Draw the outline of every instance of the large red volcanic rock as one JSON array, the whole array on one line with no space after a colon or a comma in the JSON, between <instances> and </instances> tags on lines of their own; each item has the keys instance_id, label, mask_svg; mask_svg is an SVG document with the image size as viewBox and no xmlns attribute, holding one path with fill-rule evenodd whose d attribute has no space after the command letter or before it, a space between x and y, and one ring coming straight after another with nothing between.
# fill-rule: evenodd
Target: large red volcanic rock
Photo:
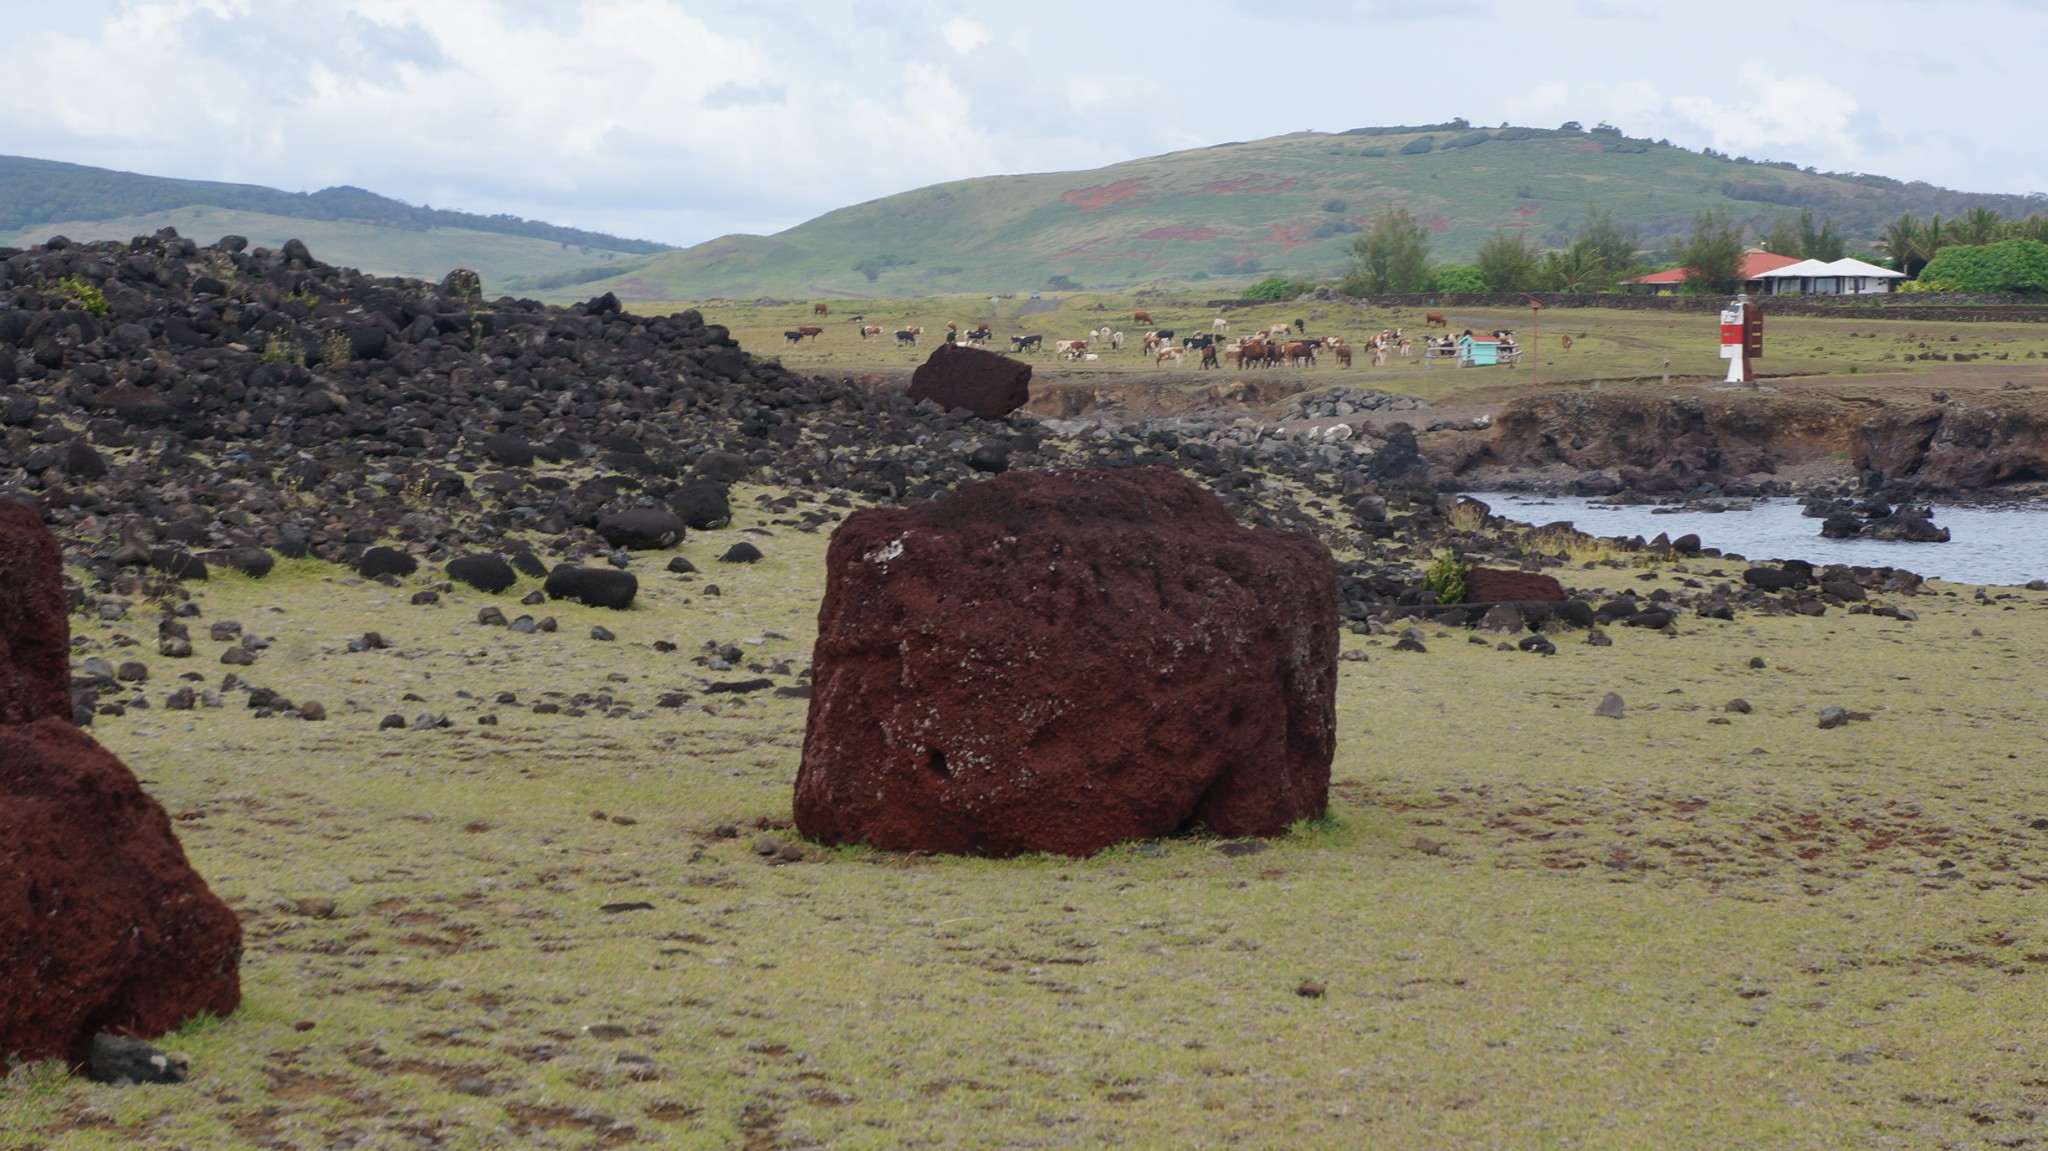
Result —
<instances>
[{"instance_id":1,"label":"large red volcanic rock","mask_svg":"<svg viewBox=\"0 0 2048 1151\"><path fill-rule=\"evenodd\" d=\"M240 928L237 919L189 866L163 809L118 759L64 719L43 719L29 725L0 727L0 989L0 1058L63 1058L82 1065L89 1056L95 1031L118 1031L145 1038L159 1036L200 1011L229 1015L239 1003Z\"/></svg>"},{"instance_id":2,"label":"large red volcanic rock","mask_svg":"<svg viewBox=\"0 0 2048 1151\"><path fill-rule=\"evenodd\" d=\"M952 343L942 343L914 373L907 394L911 400L930 399L944 408L965 408L984 419L997 420L1028 403L1032 367L1010 357Z\"/></svg>"},{"instance_id":3,"label":"large red volcanic rock","mask_svg":"<svg viewBox=\"0 0 2048 1151\"><path fill-rule=\"evenodd\" d=\"M1568 598L1557 578L1545 574L1515 570L1474 567L1466 573L1464 603L1492 603L1512 601L1535 601L1560 602Z\"/></svg>"},{"instance_id":4,"label":"large red volcanic rock","mask_svg":"<svg viewBox=\"0 0 2048 1151\"><path fill-rule=\"evenodd\" d=\"M1309 537L1242 528L1215 497L1171 469L1145 468L1014 473L975 484L936 504L855 512L833 534L813 665L813 695L794 805L798 828L822 842L1001 856L1037 851L1083 855L1118 842L1199 827L1224 836L1273 835L1325 809L1334 741L1338 595L1330 553Z\"/></svg>"},{"instance_id":5,"label":"large red volcanic rock","mask_svg":"<svg viewBox=\"0 0 2048 1151\"><path fill-rule=\"evenodd\" d=\"M69 632L58 542L31 508L12 501L0 500L0 724L20 724L46 717L69 717L72 713L69 692Z\"/></svg>"},{"instance_id":6,"label":"large red volcanic rock","mask_svg":"<svg viewBox=\"0 0 2048 1151\"><path fill-rule=\"evenodd\" d=\"M29 508L0 500L0 1060L62 1058L83 1065L99 1030L153 1038L202 1010L228 1015L239 1003L240 928L237 919L189 866L164 811L117 758L69 723L68 631L58 543Z\"/></svg>"}]
</instances>

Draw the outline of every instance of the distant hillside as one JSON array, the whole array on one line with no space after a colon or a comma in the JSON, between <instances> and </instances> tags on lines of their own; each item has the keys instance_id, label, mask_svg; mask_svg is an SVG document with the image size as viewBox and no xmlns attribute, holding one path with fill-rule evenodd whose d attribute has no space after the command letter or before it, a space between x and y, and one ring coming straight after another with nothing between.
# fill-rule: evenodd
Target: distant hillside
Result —
<instances>
[{"instance_id":1,"label":"distant hillside","mask_svg":"<svg viewBox=\"0 0 2048 1151\"><path fill-rule=\"evenodd\" d=\"M1276 274L1324 276L1343 268L1347 247L1375 209L1404 206L1434 232L1432 257L1440 262L1467 262L1496 227L1524 231L1559 246L1593 203L1640 231L1650 249L1664 248L1689 231L1696 211L1721 205L1739 222L1761 226L1804 206L1836 221L1858 248L1901 212L1953 214L1980 204L2017 218L2044 206L2025 197L1969 194L1862 174L1832 174L1695 152L1606 130L1474 129L1455 121L1446 125L1294 134L1139 159L1091 171L985 177L927 187L841 209L772 236L732 235L661 256L629 274L581 286L579 294L607 290L639 300L827 295L892 296L1037 290L1059 275L1087 286Z\"/></svg>"},{"instance_id":2,"label":"distant hillside","mask_svg":"<svg viewBox=\"0 0 2048 1151\"><path fill-rule=\"evenodd\" d=\"M319 259L381 275L413 275L437 279L455 266L469 267L485 276L487 290L539 290L612 275L671 249L664 245L501 215L489 216L409 205L354 187L334 187L311 193L290 193L261 186L172 179L28 158L0 156L0 246L25 246L62 233L76 240L123 239L169 225L205 243L231 232L248 236L253 243L274 246L289 238L303 238Z\"/></svg>"}]
</instances>

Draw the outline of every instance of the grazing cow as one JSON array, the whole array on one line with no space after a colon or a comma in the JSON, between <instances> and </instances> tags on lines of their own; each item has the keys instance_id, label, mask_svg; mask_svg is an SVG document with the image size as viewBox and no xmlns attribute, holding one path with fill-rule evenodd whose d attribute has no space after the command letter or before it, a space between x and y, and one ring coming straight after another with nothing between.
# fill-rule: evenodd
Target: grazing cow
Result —
<instances>
[{"instance_id":1,"label":"grazing cow","mask_svg":"<svg viewBox=\"0 0 2048 1151\"><path fill-rule=\"evenodd\" d=\"M1113 350L1120 350L1125 338L1125 334L1120 329L1112 332L1109 338L1110 345Z\"/></svg>"},{"instance_id":2,"label":"grazing cow","mask_svg":"<svg viewBox=\"0 0 2048 1151\"><path fill-rule=\"evenodd\" d=\"M1397 342L1397 346L1399 353L1402 357L1411 357L1413 350L1413 339L1405 337L1400 337Z\"/></svg>"},{"instance_id":3,"label":"grazing cow","mask_svg":"<svg viewBox=\"0 0 2048 1151\"><path fill-rule=\"evenodd\" d=\"M918 332L911 329L903 329L895 331L895 339L898 346L916 346Z\"/></svg>"},{"instance_id":4,"label":"grazing cow","mask_svg":"<svg viewBox=\"0 0 2048 1151\"><path fill-rule=\"evenodd\" d=\"M1348 368L1352 366L1352 350L1347 346L1339 345L1334 348L1338 363L1342 367Z\"/></svg>"},{"instance_id":5,"label":"grazing cow","mask_svg":"<svg viewBox=\"0 0 2048 1151\"><path fill-rule=\"evenodd\" d=\"M1386 351L1386 344L1382 341L1375 341L1372 346L1373 356L1373 364L1375 368L1384 366L1387 358Z\"/></svg>"},{"instance_id":6,"label":"grazing cow","mask_svg":"<svg viewBox=\"0 0 2048 1151\"><path fill-rule=\"evenodd\" d=\"M971 344L980 344L990 339L992 334L989 328L984 325L969 331L966 335L966 340Z\"/></svg>"},{"instance_id":7,"label":"grazing cow","mask_svg":"<svg viewBox=\"0 0 2048 1151\"><path fill-rule=\"evenodd\" d=\"M1315 358L1313 348L1306 343L1297 341L1285 344L1282 350L1283 356L1290 366L1313 365Z\"/></svg>"},{"instance_id":8,"label":"grazing cow","mask_svg":"<svg viewBox=\"0 0 2048 1151\"><path fill-rule=\"evenodd\" d=\"M823 303L814 303L813 308L813 312L814 316L825 316L829 314L829 308L827 304Z\"/></svg>"},{"instance_id":9,"label":"grazing cow","mask_svg":"<svg viewBox=\"0 0 2048 1151\"><path fill-rule=\"evenodd\" d=\"M883 328L879 325L862 325L859 330L861 337L864 341L873 336L878 336L883 333Z\"/></svg>"},{"instance_id":10,"label":"grazing cow","mask_svg":"<svg viewBox=\"0 0 2048 1151\"><path fill-rule=\"evenodd\" d=\"M1562 350L1569 351L1573 345L1573 337L1568 334L1564 334L1560 336L1560 345Z\"/></svg>"},{"instance_id":11,"label":"grazing cow","mask_svg":"<svg viewBox=\"0 0 2048 1151\"><path fill-rule=\"evenodd\" d=\"M1305 320L1302 318L1297 318L1293 320L1293 325L1296 334L1305 334Z\"/></svg>"},{"instance_id":12,"label":"grazing cow","mask_svg":"<svg viewBox=\"0 0 2048 1151\"><path fill-rule=\"evenodd\" d=\"M1189 350L1193 350L1210 346L1215 343L1216 338L1212 335L1205 334L1183 338L1182 346Z\"/></svg>"},{"instance_id":13,"label":"grazing cow","mask_svg":"<svg viewBox=\"0 0 2048 1151\"><path fill-rule=\"evenodd\" d=\"M1077 360L1087 353L1088 342L1084 340L1063 340L1055 342L1056 353L1067 360Z\"/></svg>"},{"instance_id":14,"label":"grazing cow","mask_svg":"<svg viewBox=\"0 0 2048 1151\"><path fill-rule=\"evenodd\" d=\"M796 330L800 336L812 338L813 340L818 336L822 334L823 328L815 326L801 326Z\"/></svg>"},{"instance_id":15,"label":"grazing cow","mask_svg":"<svg viewBox=\"0 0 2048 1151\"><path fill-rule=\"evenodd\" d=\"M1170 359L1177 363L1183 361L1187 349L1167 347L1159 350L1155 357L1155 365L1162 364Z\"/></svg>"},{"instance_id":16,"label":"grazing cow","mask_svg":"<svg viewBox=\"0 0 2048 1151\"><path fill-rule=\"evenodd\" d=\"M1173 339L1176 333L1174 329L1158 329L1155 334L1160 341L1165 341Z\"/></svg>"},{"instance_id":17,"label":"grazing cow","mask_svg":"<svg viewBox=\"0 0 2048 1151\"><path fill-rule=\"evenodd\" d=\"M786 330L783 334L786 340L793 344L800 342L803 337L803 332L796 330Z\"/></svg>"},{"instance_id":18,"label":"grazing cow","mask_svg":"<svg viewBox=\"0 0 2048 1151\"><path fill-rule=\"evenodd\" d=\"M1154 322L1149 312L1143 311L1135 311L1132 317L1134 323L1138 323L1149 324Z\"/></svg>"},{"instance_id":19,"label":"grazing cow","mask_svg":"<svg viewBox=\"0 0 2048 1151\"><path fill-rule=\"evenodd\" d=\"M1211 327L1212 331L1221 333L1222 332L1228 332L1229 324L1227 320L1219 316L1211 320Z\"/></svg>"},{"instance_id":20,"label":"grazing cow","mask_svg":"<svg viewBox=\"0 0 2048 1151\"><path fill-rule=\"evenodd\" d=\"M1036 350L1042 347L1042 335L1035 334L1027 336L1013 336L1009 338L1013 346L1013 352L1020 353L1028 349Z\"/></svg>"},{"instance_id":21,"label":"grazing cow","mask_svg":"<svg viewBox=\"0 0 2048 1151\"><path fill-rule=\"evenodd\" d=\"M1212 342L1201 346L1202 355L1199 366L1204 369L1215 368L1220 368L1216 345Z\"/></svg>"},{"instance_id":22,"label":"grazing cow","mask_svg":"<svg viewBox=\"0 0 2048 1151\"><path fill-rule=\"evenodd\" d=\"M1448 321L1442 313L1436 312L1427 312L1425 316L1425 327L1435 327L1439 326L1448 328Z\"/></svg>"}]
</instances>

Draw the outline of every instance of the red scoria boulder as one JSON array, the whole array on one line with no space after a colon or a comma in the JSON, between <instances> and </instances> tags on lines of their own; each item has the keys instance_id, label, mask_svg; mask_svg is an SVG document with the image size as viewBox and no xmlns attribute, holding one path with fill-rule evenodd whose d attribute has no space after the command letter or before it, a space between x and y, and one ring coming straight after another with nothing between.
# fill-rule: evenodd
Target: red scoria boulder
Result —
<instances>
[{"instance_id":1,"label":"red scoria boulder","mask_svg":"<svg viewBox=\"0 0 2048 1151\"><path fill-rule=\"evenodd\" d=\"M1273 835L1325 810L1334 745L1338 591L1330 552L1311 537L1240 527L1217 498L1173 470L1144 468L1012 473L967 487L940 503L855 512L833 533L813 664L812 703L793 805L799 830L822 842L993 856L1040 851L1082 856L1118 842L1201 827L1221 836Z\"/></svg>"},{"instance_id":2,"label":"red scoria boulder","mask_svg":"<svg viewBox=\"0 0 2048 1151\"><path fill-rule=\"evenodd\" d=\"M225 1016L238 1006L241 933L237 919L188 864L166 813L118 759L64 719L44 719L28 725L0 727L0 989L0 1060L58 1058L83 1065L97 1031L117 1031L145 1038L161 1035L202 1010Z\"/></svg>"},{"instance_id":3,"label":"red scoria boulder","mask_svg":"<svg viewBox=\"0 0 2048 1151\"><path fill-rule=\"evenodd\" d=\"M987 351L944 342L914 372L907 394L911 400L929 399L947 409L965 408L984 419L997 420L1028 403L1031 367L1012 358Z\"/></svg>"},{"instance_id":4,"label":"red scoria boulder","mask_svg":"<svg viewBox=\"0 0 2048 1151\"><path fill-rule=\"evenodd\" d=\"M1531 601L1562 602L1568 597L1558 580L1548 575L1523 571L1474 567L1466 573L1464 603L1489 603Z\"/></svg>"},{"instance_id":5,"label":"red scoria boulder","mask_svg":"<svg viewBox=\"0 0 2048 1151\"><path fill-rule=\"evenodd\" d=\"M66 602L61 580L61 558L58 542L31 508L12 501L0 500L0 724L20 724L46 717L69 717L72 713L69 690L69 640Z\"/></svg>"},{"instance_id":6,"label":"red scoria boulder","mask_svg":"<svg viewBox=\"0 0 2048 1151\"><path fill-rule=\"evenodd\" d=\"M85 1064L97 1030L154 1038L202 1010L228 1015L239 1003L240 923L187 863L166 813L120 761L69 722L68 630L58 543L28 508L0 500L0 1067L11 1059L61 1058Z\"/></svg>"}]
</instances>

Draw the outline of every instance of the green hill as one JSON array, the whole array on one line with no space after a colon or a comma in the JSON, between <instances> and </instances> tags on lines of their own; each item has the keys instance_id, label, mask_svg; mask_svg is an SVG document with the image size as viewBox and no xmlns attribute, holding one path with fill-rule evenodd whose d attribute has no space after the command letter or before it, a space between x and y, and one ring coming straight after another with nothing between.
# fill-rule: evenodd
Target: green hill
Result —
<instances>
[{"instance_id":1,"label":"green hill","mask_svg":"<svg viewBox=\"0 0 2048 1151\"><path fill-rule=\"evenodd\" d=\"M1650 249L1664 248L1689 229L1696 211L1722 205L1738 221L1762 226L1803 206L1832 219L1855 241L1872 239L1881 223L1905 212L1951 214L1978 203L2018 217L2041 206L2017 196L1978 196L1862 174L1832 174L1695 152L1606 130L1474 129L1458 122L1447 125L1293 134L1139 159L1090 171L996 176L935 185L837 210L770 237L731 235L656 258L629 274L580 286L579 293L613 290L626 299L657 300L770 296L902 296L1035 290L1061 275L1082 286L1108 287L1165 279L1335 274L1345 263L1347 247L1375 209L1404 206L1433 232L1433 259L1466 262L1495 228L1525 229L1545 243L1560 244L1593 203L1640 231Z\"/></svg>"},{"instance_id":2,"label":"green hill","mask_svg":"<svg viewBox=\"0 0 2048 1151\"><path fill-rule=\"evenodd\" d=\"M273 247L292 237L304 240L318 258L380 275L405 275L437 279L456 266L479 271L490 291L537 291L613 276L671 248L653 242L628 239L503 215L484 215L409 205L350 186L309 193L290 193L260 186L171 179L29 158L0 156L0 246L27 246L61 233L75 240L124 239L169 226L204 243L230 233L247 236L253 244Z\"/></svg>"}]
</instances>

